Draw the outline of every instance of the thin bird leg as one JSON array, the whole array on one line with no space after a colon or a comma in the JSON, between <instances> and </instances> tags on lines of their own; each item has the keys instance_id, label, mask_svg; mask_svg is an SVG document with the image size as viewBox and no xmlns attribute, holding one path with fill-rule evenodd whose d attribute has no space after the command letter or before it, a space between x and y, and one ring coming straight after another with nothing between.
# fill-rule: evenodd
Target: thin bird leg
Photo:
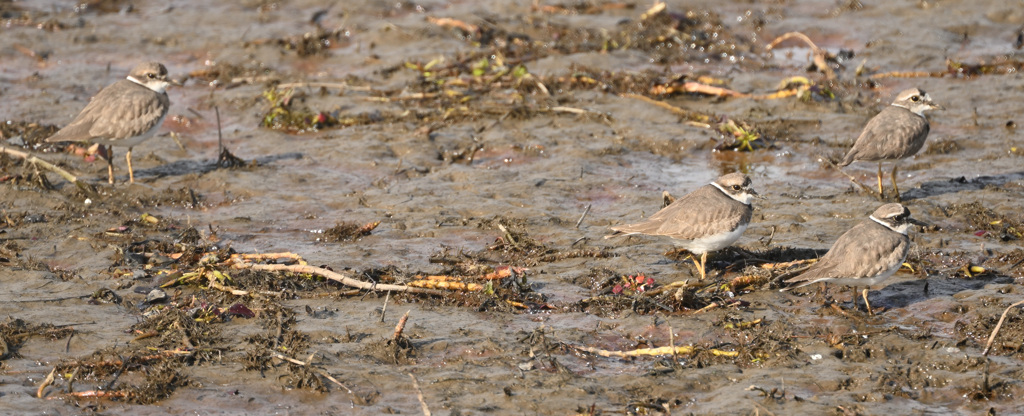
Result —
<instances>
[{"instance_id":1,"label":"thin bird leg","mask_svg":"<svg viewBox=\"0 0 1024 416\"><path fill-rule=\"evenodd\" d=\"M132 169L131 157L132 147L129 147L127 152L126 155L126 159L128 168L130 183L134 183L133 168Z\"/></svg>"},{"instance_id":2,"label":"thin bird leg","mask_svg":"<svg viewBox=\"0 0 1024 416\"><path fill-rule=\"evenodd\" d=\"M701 282L705 277L705 264L707 255L707 251L701 255L701 258L699 262L692 252L690 255L690 258L694 264L700 274L699 279Z\"/></svg>"},{"instance_id":3,"label":"thin bird leg","mask_svg":"<svg viewBox=\"0 0 1024 416\"><path fill-rule=\"evenodd\" d=\"M895 194L895 198L897 202L901 202L901 199L896 180L897 173L898 163L894 163L894 165L891 174L891 178L894 189Z\"/></svg>"},{"instance_id":4,"label":"thin bird leg","mask_svg":"<svg viewBox=\"0 0 1024 416\"><path fill-rule=\"evenodd\" d=\"M867 297L869 289L867 287L865 288L864 288L862 293L865 303L869 315L874 315L871 307Z\"/></svg>"},{"instance_id":5,"label":"thin bird leg","mask_svg":"<svg viewBox=\"0 0 1024 416\"><path fill-rule=\"evenodd\" d=\"M113 157L112 146L107 146L108 176L108 182L113 185L115 183L114 178L112 159Z\"/></svg>"},{"instance_id":6,"label":"thin bird leg","mask_svg":"<svg viewBox=\"0 0 1024 416\"><path fill-rule=\"evenodd\" d=\"M700 268L701 280L703 280L706 276L706 261L708 254L709 253L705 251L701 256L701 264Z\"/></svg>"},{"instance_id":7,"label":"thin bird leg","mask_svg":"<svg viewBox=\"0 0 1024 416\"><path fill-rule=\"evenodd\" d=\"M879 162L878 165L877 182L878 180L878 190L880 197L884 198L882 180L882 162Z\"/></svg>"}]
</instances>

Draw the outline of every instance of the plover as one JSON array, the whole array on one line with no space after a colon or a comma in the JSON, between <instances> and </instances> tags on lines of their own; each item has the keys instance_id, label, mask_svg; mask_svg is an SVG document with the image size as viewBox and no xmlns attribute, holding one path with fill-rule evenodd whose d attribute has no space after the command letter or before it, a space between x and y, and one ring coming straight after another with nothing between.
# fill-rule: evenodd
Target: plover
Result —
<instances>
[{"instance_id":1,"label":"plover","mask_svg":"<svg viewBox=\"0 0 1024 416\"><path fill-rule=\"evenodd\" d=\"M676 245L689 251L693 262L697 266L701 281L706 276L705 267L708 252L722 249L734 243L748 227L752 214L751 201L759 195L751 188L751 178L741 173L732 173L720 177L713 182L698 189L678 199L640 223L611 227L615 233L604 237L609 238L622 235L640 234L671 237ZM700 255L699 263L694 255Z\"/></svg>"},{"instance_id":2,"label":"plover","mask_svg":"<svg viewBox=\"0 0 1024 416\"><path fill-rule=\"evenodd\" d=\"M909 209L898 203L890 203L881 206L867 219L842 234L825 255L806 270L785 282L796 285L781 290L786 291L819 282L824 282L849 286L871 286L879 283L896 273L908 255L910 242L908 231L911 225L926 225L912 217ZM865 288L862 293L868 312L872 312L867 296L869 288ZM853 300L856 305L856 293Z\"/></svg>"},{"instance_id":3,"label":"plover","mask_svg":"<svg viewBox=\"0 0 1024 416\"><path fill-rule=\"evenodd\" d=\"M161 125L168 112L170 103L165 90L170 84L167 79L167 71L163 64L153 62L138 64L124 80L117 81L103 89L92 99L73 121L45 141L50 142L88 142L107 147L108 179L110 183L114 183L112 160L112 146L128 147L126 155L130 182L135 182L131 161L132 148L153 136Z\"/></svg>"},{"instance_id":4,"label":"plover","mask_svg":"<svg viewBox=\"0 0 1024 416\"><path fill-rule=\"evenodd\" d=\"M915 155L923 146L930 130L929 123L924 115L925 111L943 108L936 104L926 92L916 88L912 88L900 92L892 104L870 119L853 146L837 166L844 167L856 161L878 161L878 182L879 196L883 196L882 177L882 161L894 161L891 177L896 200L900 199L896 178L896 174L899 160Z\"/></svg>"}]
</instances>

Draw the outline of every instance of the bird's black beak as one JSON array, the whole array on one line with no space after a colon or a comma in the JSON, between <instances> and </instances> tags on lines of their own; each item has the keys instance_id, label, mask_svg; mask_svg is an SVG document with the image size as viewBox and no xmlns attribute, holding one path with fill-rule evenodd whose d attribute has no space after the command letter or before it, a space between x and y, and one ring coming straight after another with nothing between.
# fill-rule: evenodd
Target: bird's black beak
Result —
<instances>
[{"instance_id":1,"label":"bird's black beak","mask_svg":"<svg viewBox=\"0 0 1024 416\"><path fill-rule=\"evenodd\" d=\"M909 218L908 221L912 224L924 227L930 226L931 224L918 220L914 218Z\"/></svg>"}]
</instances>

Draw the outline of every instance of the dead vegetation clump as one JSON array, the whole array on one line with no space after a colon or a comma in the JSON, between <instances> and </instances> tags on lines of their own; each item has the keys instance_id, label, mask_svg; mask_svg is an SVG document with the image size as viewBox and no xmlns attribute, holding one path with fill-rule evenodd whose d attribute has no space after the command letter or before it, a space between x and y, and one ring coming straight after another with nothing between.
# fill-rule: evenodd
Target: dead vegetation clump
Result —
<instances>
[{"instance_id":1,"label":"dead vegetation clump","mask_svg":"<svg viewBox=\"0 0 1024 416\"><path fill-rule=\"evenodd\" d=\"M222 320L222 311L214 304L191 298L187 302L162 306L152 306L158 311L142 322L133 326L131 330L138 335L132 343L139 348L167 351L180 351L184 361L193 364L210 361L217 356L217 352L221 350L219 346L223 341L219 328L212 323Z\"/></svg>"},{"instance_id":2,"label":"dead vegetation clump","mask_svg":"<svg viewBox=\"0 0 1024 416\"><path fill-rule=\"evenodd\" d=\"M321 241L332 243L355 240L361 237L370 235L375 228L380 225L381 221L377 221L364 224L359 224L343 221L324 231Z\"/></svg>"},{"instance_id":3,"label":"dead vegetation clump","mask_svg":"<svg viewBox=\"0 0 1024 416\"><path fill-rule=\"evenodd\" d=\"M57 326L50 324L31 324L21 319L16 319L8 317L6 321L0 324L0 360L3 360L14 357L20 357L18 350L28 338L36 336L48 338L54 340L66 338L76 333L75 329L70 326Z\"/></svg>"},{"instance_id":4,"label":"dead vegetation clump","mask_svg":"<svg viewBox=\"0 0 1024 416\"><path fill-rule=\"evenodd\" d=\"M977 236L988 236L997 238L1003 241L1017 240L1024 237L1024 217L1014 218L1002 215L985 206L980 202L975 201L970 203L952 204L943 209L943 213L948 217L963 221L966 231L974 231Z\"/></svg>"},{"instance_id":5,"label":"dead vegetation clump","mask_svg":"<svg viewBox=\"0 0 1024 416\"><path fill-rule=\"evenodd\" d=\"M48 394L47 388L52 385L56 388L54 374L59 374L66 382L61 394L68 399L103 399L136 404L152 404L167 398L177 389L191 384L189 378L178 371L184 365L176 359L176 354L167 351L159 352L130 348L117 347L96 352L84 358L67 359L56 365L50 375L38 388L36 397L43 398ZM78 387L87 384L91 390L75 390L76 382Z\"/></svg>"}]
</instances>

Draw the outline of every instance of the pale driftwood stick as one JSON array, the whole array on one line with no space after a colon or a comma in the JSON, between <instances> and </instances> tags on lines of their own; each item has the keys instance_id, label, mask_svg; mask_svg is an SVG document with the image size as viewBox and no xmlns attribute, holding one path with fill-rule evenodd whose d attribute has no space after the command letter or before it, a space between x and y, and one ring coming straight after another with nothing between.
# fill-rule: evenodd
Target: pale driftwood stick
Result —
<instances>
[{"instance_id":1,"label":"pale driftwood stick","mask_svg":"<svg viewBox=\"0 0 1024 416\"><path fill-rule=\"evenodd\" d=\"M315 274L350 287L367 290L388 290L398 292L418 293L434 295L444 295L443 291L392 284L378 284L371 282L366 282L355 279L327 269L308 265L261 264L235 263L233 268L272 271L285 271L295 273Z\"/></svg>"},{"instance_id":2,"label":"pale driftwood stick","mask_svg":"<svg viewBox=\"0 0 1024 416\"><path fill-rule=\"evenodd\" d=\"M97 198L100 196L91 185L87 183L79 181L78 178L65 170L58 167L35 156L28 153L0 146L0 154L8 154L22 159L29 163L36 165L53 172L59 175L79 188L91 198Z\"/></svg>"},{"instance_id":3,"label":"pale driftwood stick","mask_svg":"<svg viewBox=\"0 0 1024 416\"><path fill-rule=\"evenodd\" d=\"M412 373L407 373L412 380L413 386L416 391L419 402L420 402L422 411L424 416L431 416L431 413L416 379Z\"/></svg>"},{"instance_id":4,"label":"pale driftwood stick","mask_svg":"<svg viewBox=\"0 0 1024 416\"><path fill-rule=\"evenodd\" d=\"M987 356L994 341L1009 311L1013 308L1024 304L1024 300L1022 300L1012 304L1005 309L1000 318L996 326L987 341L986 346L983 352L983 356Z\"/></svg>"}]
</instances>

